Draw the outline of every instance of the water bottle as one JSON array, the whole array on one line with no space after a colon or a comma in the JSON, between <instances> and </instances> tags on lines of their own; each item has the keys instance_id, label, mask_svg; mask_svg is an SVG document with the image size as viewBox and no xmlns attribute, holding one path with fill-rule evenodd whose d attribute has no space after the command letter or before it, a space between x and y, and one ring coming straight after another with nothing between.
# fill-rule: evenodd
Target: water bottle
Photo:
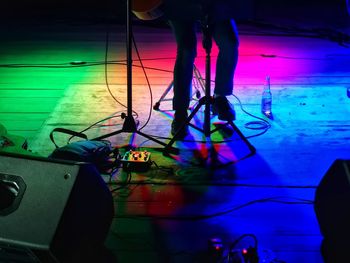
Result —
<instances>
[{"instance_id":1,"label":"water bottle","mask_svg":"<svg viewBox=\"0 0 350 263\"><path fill-rule=\"evenodd\" d=\"M270 76L267 76L265 80L262 96L261 107L261 111L265 116L270 117L272 116L272 96L270 86Z\"/></svg>"}]
</instances>

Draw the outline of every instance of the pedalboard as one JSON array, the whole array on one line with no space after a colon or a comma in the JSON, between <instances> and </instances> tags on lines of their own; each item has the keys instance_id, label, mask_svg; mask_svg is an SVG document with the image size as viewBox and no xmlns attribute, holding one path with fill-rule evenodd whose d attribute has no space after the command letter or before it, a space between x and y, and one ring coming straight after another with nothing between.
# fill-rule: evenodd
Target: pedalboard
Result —
<instances>
[{"instance_id":1,"label":"pedalboard","mask_svg":"<svg viewBox=\"0 0 350 263\"><path fill-rule=\"evenodd\" d=\"M147 171L151 164L151 153L145 150L143 151L137 151L131 150L126 152L125 153L121 160L124 170L133 171Z\"/></svg>"}]
</instances>

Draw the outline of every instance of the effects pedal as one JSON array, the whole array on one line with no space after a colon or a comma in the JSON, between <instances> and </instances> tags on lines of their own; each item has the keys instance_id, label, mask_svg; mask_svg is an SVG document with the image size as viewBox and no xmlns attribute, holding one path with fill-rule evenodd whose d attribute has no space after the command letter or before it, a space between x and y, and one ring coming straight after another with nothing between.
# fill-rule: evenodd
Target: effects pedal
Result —
<instances>
[{"instance_id":1,"label":"effects pedal","mask_svg":"<svg viewBox=\"0 0 350 263\"><path fill-rule=\"evenodd\" d=\"M123 164L123 169L129 171L147 171L149 168L151 164L151 158L150 160L151 153L145 150L143 151L136 151L130 150L125 153L121 160Z\"/></svg>"}]
</instances>

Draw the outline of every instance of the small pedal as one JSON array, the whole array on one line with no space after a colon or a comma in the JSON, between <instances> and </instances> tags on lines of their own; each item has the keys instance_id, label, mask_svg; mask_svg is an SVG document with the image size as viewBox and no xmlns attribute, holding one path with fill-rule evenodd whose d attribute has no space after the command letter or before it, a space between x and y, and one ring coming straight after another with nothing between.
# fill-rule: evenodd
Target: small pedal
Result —
<instances>
[{"instance_id":1,"label":"small pedal","mask_svg":"<svg viewBox=\"0 0 350 263\"><path fill-rule=\"evenodd\" d=\"M147 171L151 164L151 153L145 150L146 151L136 151L130 150L125 153L121 160L122 161L124 170L133 171Z\"/></svg>"}]
</instances>

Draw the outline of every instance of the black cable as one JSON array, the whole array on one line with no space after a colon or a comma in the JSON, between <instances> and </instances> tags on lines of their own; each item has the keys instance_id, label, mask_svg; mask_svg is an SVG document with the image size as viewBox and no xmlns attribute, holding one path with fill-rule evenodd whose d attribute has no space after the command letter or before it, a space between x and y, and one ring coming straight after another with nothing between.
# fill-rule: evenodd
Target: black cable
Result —
<instances>
[{"instance_id":1,"label":"black cable","mask_svg":"<svg viewBox=\"0 0 350 263\"><path fill-rule=\"evenodd\" d=\"M97 66L101 66L105 64L105 62L85 62L81 61L77 62L78 61L66 63L54 63L46 64L34 63L20 64L16 63L6 64L0 64L1 69L2 68L71 68L86 67ZM123 62L113 62L113 64L123 64Z\"/></svg>"},{"instance_id":2,"label":"black cable","mask_svg":"<svg viewBox=\"0 0 350 263\"><path fill-rule=\"evenodd\" d=\"M152 165L153 163L159 171L162 171L170 175L174 174L173 173L173 168L168 168L163 166L159 166L155 161L152 161Z\"/></svg>"},{"instance_id":3,"label":"black cable","mask_svg":"<svg viewBox=\"0 0 350 263\"><path fill-rule=\"evenodd\" d=\"M215 183L217 182L201 183L197 182L190 184L192 183L187 183L187 181L181 182L163 182L151 180L141 180L143 181L131 182L130 181L131 186L132 184L139 185L149 185L170 186L184 186L188 185L205 186L227 187L229 186L232 187L236 187L257 188L262 188L283 189L315 189L319 186L315 185L268 185L260 184L262 185L254 184L250 184L228 183Z\"/></svg>"},{"instance_id":4,"label":"black cable","mask_svg":"<svg viewBox=\"0 0 350 263\"><path fill-rule=\"evenodd\" d=\"M127 106L122 103L115 97L111 91L108 80L108 65L107 60L108 62L109 43L109 29L108 27L106 31L105 46L105 57L104 70L105 84L110 95L114 100L116 102L120 105L125 108L127 108Z\"/></svg>"},{"instance_id":5,"label":"black cable","mask_svg":"<svg viewBox=\"0 0 350 263\"><path fill-rule=\"evenodd\" d=\"M244 234L239 237L230 245L227 257L227 262L231 262L231 258L230 257L232 252L239 242L240 242L245 238L249 237L253 239L254 241L254 247L250 246L242 252L242 255L245 262L254 263L255 263L259 262L258 253L258 242L257 237L253 234Z\"/></svg>"},{"instance_id":6,"label":"black cable","mask_svg":"<svg viewBox=\"0 0 350 263\"><path fill-rule=\"evenodd\" d=\"M121 65L126 66L126 60L112 60L110 61L76 61L57 63L25 63L27 64L20 63L16 63L0 64L0 68L71 68L88 67L101 66L107 64ZM259 56L265 58L278 58L294 60L330 60L326 58L333 55L329 55L325 58L317 58L297 57L293 57L283 56L272 54L265 54L241 54L240 57L246 57ZM146 61L169 60L174 60L176 57L159 57L157 58L144 58L141 60ZM144 69L154 70L162 72L171 73L174 71L169 70L152 67L147 66L143 66ZM140 65L132 65L135 67L143 67ZM206 58L203 56L199 56L196 58Z\"/></svg>"},{"instance_id":7,"label":"black cable","mask_svg":"<svg viewBox=\"0 0 350 263\"><path fill-rule=\"evenodd\" d=\"M238 102L241 110L246 114L251 117L259 120L260 121L249 122L245 124L245 128L253 130L264 130L261 132L253 135L247 136L245 136L245 139L247 139L255 137L262 135L268 131L271 127L270 123L264 119L250 113L243 108L243 105L239 98L236 95L232 94L232 95ZM237 141L240 139L227 139L218 141L211 140L210 142L216 144L222 144ZM209 141L203 140L189 140L183 139L182 142L197 143L206 143ZM151 137L161 139L170 140L171 138L170 137L166 137L154 135L150 135Z\"/></svg>"},{"instance_id":8,"label":"black cable","mask_svg":"<svg viewBox=\"0 0 350 263\"><path fill-rule=\"evenodd\" d=\"M257 248L258 246L258 242L257 237L253 234L244 234L242 235L235 240L230 246L229 251L231 251L237 246L239 242L245 238L250 237L254 240L254 247Z\"/></svg>"},{"instance_id":9,"label":"black cable","mask_svg":"<svg viewBox=\"0 0 350 263\"><path fill-rule=\"evenodd\" d=\"M277 199L281 198L285 198L287 197L271 197L253 200L241 205L239 205L230 209L223 211L215 212L217 213L198 215L188 215L172 216L150 215L118 215L113 218L125 218L138 220L139 219L152 219L165 220L186 221L194 221L205 220L210 219L228 214L257 203L273 202L285 204L295 204L312 205L315 203L311 200L296 198L288 197L288 198L298 200L293 202L281 201Z\"/></svg>"},{"instance_id":10,"label":"black cable","mask_svg":"<svg viewBox=\"0 0 350 263\"><path fill-rule=\"evenodd\" d=\"M140 131L147 126L150 120L152 115L153 103L153 95L150 83L147 74L143 65L143 63L139 53L137 45L135 40L134 35L132 35L132 39L137 56L142 68L144 75L146 79L149 90L150 96L150 105L149 114L147 119L145 123L139 130Z\"/></svg>"},{"instance_id":11,"label":"black cable","mask_svg":"<svg viewBox=\"0 0 350 263\"><path fill-rule=\"evenodd\" d=\"M259 133L254 135L248 136L245 138L247 139L255 137L262 135L268 131L271 127L271 125L269 122L262 118L257 116L250 113L244 109L242 104L240 100L237 96L233 94L233 95L238 102L241 109L244 113L251 117L259 120L260 121L255 121L249 122L244 125L245 127L245 128L253 130L263 130L263 131Z\"/></svg>"},{"instance_id":12,"label":"black cable","mask_svg":"<svg viewBox=\"0 0 350 263\"><path fill-rule=\"evenodd\" d=\"M132 176L131 171L128 171L126 172L127 176L126 181L121 184L121 186L115 188L110 190L111 193L113 193L122 189L123 189L127 188L130 184ZM112 182L111 184L113 184Z\"/></svg>"},{"instance_id":13,"label":"black cable","mask_svg":"<svg viewBox=\"0 0 350 263\"><path fill-rule=\"evenodd\" d=\"M131 189L130 185L127 185L127 186L123 188L124 189L128 190L128 192L124 194L125 193L120 192L120 190L123 190L121 189L120 189L117 191L113 192L113 194L119 197L124 198L128 198L139 186L137 185L132 188Z\"/></svg>"},{"instance_id":14,"label":"black cable","mask_svg":"<svg viewBox=\"0 0 350 263\"><path fill-rule=\"evenodd\" d=\"M251 114L244 109L240 100L236 95L232 94L238 102L242 111L248 115L254 118L261 120L261 122L251 122L246 124L245 127L248 129L253 129L257 130L260 129L264 129L264 131L260 133L253 135L245 137L246 139L254 137L259 136L267 132L267 130L272 126L268 122L263 119ZM109 93L114 100L123 107L127 107L119 102L112 93L110 89L108 81L107 68L108 61L109 39L109 32L108 29L106 35L105 58L105 62L103 63L105 66L105 83L107 87ZM144 128L149 122L151 117L152 111L153 97L151 88L149 80L144 67L136 45L134 38L133 40L138 57L142 68L147 81L148 86L150 91L151 100L151 104L148 118L146 122L140 130ZM98 121L84 129L80 132L84 132L104 121L117 117L117 116L111 116L113 117L108 117L99 121ZM212 141L210 142L218 144L222 143L226 143L230 142L237 141L237 140L231 140ZM154 135L150 135L151 137L156 138L168 140L172 139L169 137L165 137ZM207 143L207 141L187 140L182 141L186 142ZM255 126L261 126L261 128L252 128L253 124ZM137 112L133 111L137 119L138 115ZM68 143L69 143L74 136L69 138ZM96 65L102 65L102 63L96 63ZM25 67L23 63L21 67ZM69 66L72 67L77 67L75 66ZM122 117L122 115L118 116ZM151 68L156 69L157 68ZM83 65L86 66L88 65Z\"/></svg>"},{"instance_id":15,"label":"black cable","mask_svg":"<svg viewBox=\"0 0 350 263\"><path fill-rule=\"evenodd\" d=\"M125 64L120 61L116 61L108 62L109 36L109 30L107 30L106 37L105 59L104 63L100 62L69 63L71 64L69 66L67 63L49 64L8 64L0 65L0 67L42 67L65 68L83 67L90 66L105 65L105 81L108 91L113 99L119 104L124 107L127 107L118 101L112 93L109 86L107 72L108 72L107 67L108 64ZM245 137L248 139L254 137L259 136L267 132L267 131L271 126L267 121L263 119L253 115L244 110L240 101L237 96L233 95L238 101L243 112L252 117L261 120L244 124L247 129L258 130L265 130L260 133ZM146 68L155 70L159 70L169 72L173 72L160 69L149 67L144 67L135 41L134 36L133 37L133 41L138 57L139 61L141 65L138 67L141 67L145 75L150 92L151 100L151 105L148 118L146 122L140 129L140 130L144 128L149 122L151 117L152 111L152 106L153 96L148 77L145 71ZM292 59L299 59L297 58L285 57L273 55L260 54L261 56L266 57L271 57L275 58L278 57ZM223 143L231 142L234 140L224 140L220 141L211 141L218 144ZM206 141L202 141L184 140L186 142L191 142L206 143ZM171 138L156 136L151 137L165 139L169 139ZM284 29L283 27L273 26L279 29ZM155 58L158 59L170 59L168 58ZM154 59L145 59L148 60L156 60ZM137 117L137 112L134 112L136 115ZM291 31L294 29L288 29Z\"/></svg>"},{"instance_id":16,"label":"black cable","mask_svg":"<svg viewBox=\"0 0 350 263\"><path fill-rule=\"evenodd\" d=\"M109 42L109 29L108 27L106 31L105 46L105 53L104 68L105 84L110 95L118 104L125 108L127 108L127 106L123 104L115 97L111 91L108 80L108 64ZM122 115L108 117L98 121L92 124L86 128L79 132L81 132L82 133L92 128L93 127L97 126L97 124L116 117L120 117L123 118L123 113L120 114ZM138 118L138 114L133 109L133 114L134 114L136 118ZM68 141L68 143L75 137L73 136L71 136ZM118 62L114 62L111 64L120 63Z\"/></svg>"},{"instance_id":17,"label":"black cable","mask_svg":"<svg viewBox=\"0 0 350 263\"><path fill-rule=\"evenodd\" d=\"M75 61L60 63L30 63L22 64L16 63L0 64L0 68L59 68L68 68L66 69L85 67L103 66L106 64L116 65L120 65L125 66L127 61L123 60L116 61L112 60L110 61ZM331 57L334 55L327 55L326 58L317 58L297 57L293 57L283 56L272 54L241 54L240 57L248 57L257 56L265 58L278 58L294 60L329 60L328 56ZM143 66L144 69L159 71L162 72L171 73L174 71L152 67L147 66ZM142 61L151 60L173 60L176 58L143 58ZM135 67L143 67L140 65L132 65ZM341 54L341 56L347 56L347 54ZM198 56L199 59L201 56Z\"/></svg>"},{"instance_id":18,"label":"black cable","mask_svg":"<svg viewBox=\"0 0 350 263\"><path fill-rule=\"evenodd\" d=\"M107 117L92 124L80 131L79 132L79 133L83 133L87 131L96 126L100 123L114 118L120 117L122 115L112 115L114 116ZM68 139L67 143L71 143L69 142L76 136L72 136Z\"/></svg>"}]
</instances>

